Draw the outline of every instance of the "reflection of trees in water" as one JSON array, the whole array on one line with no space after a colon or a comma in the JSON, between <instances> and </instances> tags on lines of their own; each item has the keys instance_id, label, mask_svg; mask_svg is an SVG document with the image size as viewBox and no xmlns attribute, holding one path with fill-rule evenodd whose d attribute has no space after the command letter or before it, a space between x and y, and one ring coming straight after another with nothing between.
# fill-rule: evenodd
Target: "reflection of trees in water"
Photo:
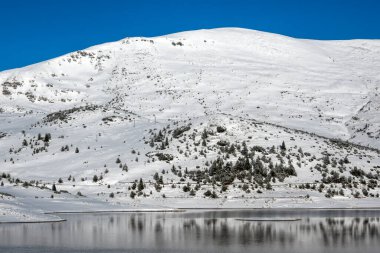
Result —
<instances>
[{"instance_id":1,"label":"reflection of trees in water","mask_svg":"<svg viewBox=\"0 0 380 253\"><path fill-rule=\"evenodd\" d=\"M190 218L178 217L174 219L157 219L157 217L148 215L136 216L132 215L129 222L131 230L140 233L144 231L150 233L155 233L155 238L161 241L165 240L187 240L203 242L222 246L237 243L241 245L262 244L276 244L282 246L293 246L300 241L315 240L321 240L321 244L327 247L334 246L356 245L367 242L380 240L380 218L320 218L304 219L300 221L285 222L255 221L240 221L230 218L212 218L208 219L200 218Z\"/></svg>"},{"instance_id":2,"label":"reflection of trees in water","mask_svg":"<svg viewBox=\"0 0 380 253\"><path fill-rule=\"evenodd\" d=\"M142 233L144 230L146 226L146 216L144 215L131 215L130 220L130 227L132 231L136 231L140 233Z\"/></svg>"},{"instance_id":3,"label":"reflection of trees in water","mask_svg":"<svg viewBox=\"0 0 380 253\"><path fill-rule=\"evenodd\" d=\"M201 217L200 215L166 214L155 214L122 214L100 215L83 215L75 216L66 222L45 224L17 224L0 226L0 245L34 245L53 246L58 245L82 248L100 248L117 249L137 248L166 249L171 247L175 249L196 249L200 252L207 248L211 252L218 251L219 247L237 252L256 246L269 249L273 252L290 252L306 248L312 252L320 252L337 249L344 249L348 251L352 247L354 252L361 247L375 249L380 247L380 217L365 217L357 218L353 217L327 218L319 217L305 218L300 221L283 222L279 221L240 221L233 218L226 218L219 214L214 216Z\"/></svg>"},{"instance_id":4,"label":"reflection of trees in water","mask_svg":"<svg viewBox=\"0 0 380 253\"><path fill-rule=\"evenodd\" d=\"M380 240L380 227L379 218L327 218L323 221L319 222L318 226L324 245L329 246L336 246L345 245L348 243L356 245L370 241L376 240Z\"/></svg>"},{"instance_id":5,"label":"reflection of trees in water","mask_svg":"<svg viewBox=\"0 0 380 253\"><path fill-rule=\"evenodd\" d=\"M295 238L294 234L290 233L287 229L278 229L273 222L259 222L239 221L232 219L210 219L204 221L204 228L201 230L207 235L209 231L212 231L212 239L216 241L221 244L229 244L236 239L239 244L245 245L267 243L275 242L283 244L290 244L294 242Z\"/></svg>"}]
</instances>

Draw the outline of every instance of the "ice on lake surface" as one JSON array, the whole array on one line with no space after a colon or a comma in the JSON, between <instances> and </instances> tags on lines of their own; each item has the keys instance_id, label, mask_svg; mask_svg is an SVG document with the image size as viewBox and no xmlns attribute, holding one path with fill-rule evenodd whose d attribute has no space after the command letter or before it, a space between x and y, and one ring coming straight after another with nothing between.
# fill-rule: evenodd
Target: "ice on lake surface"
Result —
<instances>
[{"instance_id":1,"label":"ice on lake surface","mask_svg":"<svg viewBox=\"0 0 380 253\"><path fill-rule=\"evenodd\" d=\"M60 223L21 224L0 224L0 252L151 252L287 252L291 253L298 252L362 252L379 252L380 244L380 210L310 210L296 209L290 210L268 209L266 210L201 210L171 213L111 213L89 214L65 214L60 216L68 220Z\"/></svg>"}]
</instances>

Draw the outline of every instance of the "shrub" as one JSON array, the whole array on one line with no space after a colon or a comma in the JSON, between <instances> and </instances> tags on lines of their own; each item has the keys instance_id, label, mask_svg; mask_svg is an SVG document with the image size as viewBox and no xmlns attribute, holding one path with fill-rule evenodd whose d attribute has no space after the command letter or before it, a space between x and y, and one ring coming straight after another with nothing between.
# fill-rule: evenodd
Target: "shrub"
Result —
<instances>
[{"instance_id":1,"label":"shrub","mask_svg":"<svg viewBox=\"0 0 380 253\"><path fill-rule=\"evenodd\" d=\"M212 191L208 190L204 193L204 196L209 197L213 194L210 192Z\"/></svg>"}]
</instances>

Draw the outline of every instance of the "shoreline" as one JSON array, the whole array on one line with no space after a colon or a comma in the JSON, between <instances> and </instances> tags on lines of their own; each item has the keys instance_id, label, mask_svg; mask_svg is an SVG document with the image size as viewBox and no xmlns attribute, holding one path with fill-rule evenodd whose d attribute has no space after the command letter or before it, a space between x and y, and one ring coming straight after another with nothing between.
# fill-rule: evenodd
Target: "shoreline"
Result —
<instances>
[{"instance_id":1,"label":"shoreline","mask_svg":"<svg viewBox=\"0 0 380 253\"><path fill-rule=\"evenodd\" d=\"M50 220L33 221L0 221L0 225L5 224L29 224L46 223L55 223L68 221L65 219L60 219L58 220L54 220L48 221Z\"/></svg>"},{"instance_id":2,"label":"shoreline","mask_svg":"<svg viewBox=\"0 0 380 253\"><path fill-rule=\"evenodd\" d=\"M158 213L162 212L163 213L180 212L184 212L187 210L175 209L174 210L168 209L157 210L141 209L137 209L135 210L109 210L89 211L82 211L84 212L78 211L65 211L47 212L43 213L46 214L84 214L103 213Z\"/></svg>"},{"instance_id":3,"label":"shoreline","mask_svg":"<svg viewBox=\"0 0 380 253\"><path fill-rule=\"evenodd\" d=\"M43 214L78 214L113 213L176 213L190 211L236 211L248 211L252 210L256 211L261 210L278 210L282 211L301 210L327 210L325 211L332 210L375 210L373 211L379 210L380 212L380 207L349 207L345 208L341 207L323 207L319 208L315 207L297 207L293 208L289 207L262 208L231 208L232 207L220 208L217 207L213 208L206 207L192 208L184 208L180 207L175 209L161 209L163 210L155 209L145 209L123 210L106 210L84 211L64 211L46 212Z\"/></svg>"},{"instance_id":4,"label":"shoreline","mask_svg":"<svg viewBox=\"0 0 380 253\"><path fill-rule=\"evenodd\" d=\"M230 208L232 207L221 208L215 207L217 208L210 208L204 207L206 208L199 207L201 208L179 208L177 209L184 210L380 210L380 207L319 207L321 208L315 207L268 207L264 207L262 208L258 207L248 208L250 207L244 208Z\"/></svg>"},{"instance_id":5,"label":"shoreline","mask_svg":"<svg viewBox=\"0 0 380 253\"><path fill-rule=\"evenodd\" d=\"M380 211L380 207L352 207L344 208L340 207L335 208L333 207L329 208L323 207L319 208L313 207L309 208L305 207L290 208L286 207L282 208L281 207L277 208L209 208L205 207L205 208L199 207L201 208L187 208L165 209L145 209L123 210L106 210L84 211L64 211L48 212L42 213L48 215L56 215L61 219L53 220L42 220L20 221L0 221L0 225L7 224L26 224L47 223L64 222L68 219L64 219L58 216L60 214L68 214L66 215L75 214L113 214L117 213L121 214L142 213L183 213L189 211L221 211L219 212L228 211L308 211L306 210L315 211L366 211ZM237 220L243 220L238 218Z\"/></svg>"}]
</instances>

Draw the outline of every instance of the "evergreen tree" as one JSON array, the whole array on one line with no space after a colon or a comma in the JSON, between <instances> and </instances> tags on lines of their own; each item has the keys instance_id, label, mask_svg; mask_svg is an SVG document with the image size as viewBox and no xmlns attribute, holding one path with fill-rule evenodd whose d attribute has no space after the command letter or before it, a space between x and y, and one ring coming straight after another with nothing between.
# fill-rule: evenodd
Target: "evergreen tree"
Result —
<instances>
[{"instance_id":1,"label":"evergreen tree","mask_svg":"<svg viewBox=\"0 0 380 253\"><path fill-rule=\"evenodd\" d=\"M243 149L241 150L241 154L245 156L249 155L248 154L248 151L247 146L245 141L243 141L242 146L243 144Z\"/></svg>"},{"instance_id":2,"label":"evergreen tree","mask_svg":"<svg viewBox=\"0 0 380 253\"><path fill-rule=\"evenodd\" d=\"M153 177L154 180L158 181L159 179L159 174L156 172Z\"/></svg>"},{"instance_id":3,"label":"evergreen tree","mask_svg":"<svg viewBox=\"0 0 380 253\"><path fill-rule=\"evenodd\" d=\"M190 191L190 190L189 186L185 185L186 186L182 186L184 187L182 188L184 192L186 192Z\"/></svg>"},{"instance_id":4,"label":"evergreen tree","mask_svg":"<svg viewBox=\"0 0 380 253\"><path fill-rule=\"evenodd\" d=\"M152 147L153 149L154 145L153 137L150 141L150 147Z\"/></svg>"},{"instance_id":5,"label":"evergreen tree","mask_svg":"<svg viewBox=\"0 0 380 253\"><path fill-rule=\"evenodd\" d=\"M204 196L209 197L212 195L211 191L210 190L206 190L208 191L204 192Z\"/></svg>"},{"instance_id":6,"label":"evergreen tree","mask_svg":"<svg viewBox=\"0 0 380 253\"><path fill-rule=\"evenodd\" d=\"M282 151L285 151L286 150L286 146L284 141L283 141L280 147Z\"/></svg>"},{"instance_id":7,"label":"evergreen tree","mask_svg":"<svg viewBox=\"0 0 380 253\"><path fill-rule=\"evenodd\" d=\"M49 142L51 139L51 135L52 134L49 133L45 134L44 141L45 142Z\"/></svg>"},{"instance_id":8,"label":"evergreen tree","mask_svg":"<svg viewBox=\"0 0 380 253\"><path fill-rule=\"evenodd\" d=\"M330 164L330 159L328 155L325 155L323 158L323 163L325 166Z\"/></svg>"},{"instance_id":9,"label":"evergreen tree","mask_svg":"<svg viewBox=\"0 0 380 253\"><path fill-rule=\"evenodd\" d=\"M141 177L138 185L138 191L142 191L144 189L144 185L142 179Z\"/></svg>"},{"instance_id":10,"label":"evergreen tree","mask_svg":"<svg viewBox=\"0 0 380 253\"><path fill-rule=\"evenodd\" d=\"M202 131L202 136L200 137L204 140L207 139L208 135L207 131L206 130L205 128L203 132Z\"/></svg>"},{"instance_id":11,"label":"evergreen tree","mask_svg":"<svg viewBox=\"0 0 380 253\"><path fill-rule=\"evenodd\" d=\"M165 143L166 142L162 141L161 146L161 150L164 150L165 148Z\"/></svg>"}]
</instances>

